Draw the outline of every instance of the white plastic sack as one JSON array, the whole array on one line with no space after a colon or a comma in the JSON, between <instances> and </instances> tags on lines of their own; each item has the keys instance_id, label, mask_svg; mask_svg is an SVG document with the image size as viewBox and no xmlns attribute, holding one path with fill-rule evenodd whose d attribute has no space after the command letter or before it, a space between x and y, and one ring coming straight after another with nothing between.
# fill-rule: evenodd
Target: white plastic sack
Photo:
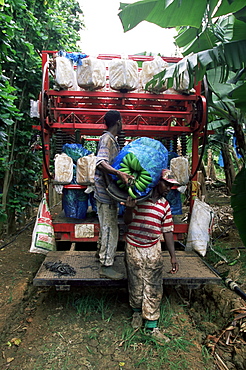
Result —
<instances>
[{"instance_id":1,"label":"white plastic sack","mask_svg":"<svg viewBox=\"0 0 246 370\"><path fill-rule=\"evenodd\" d=\"M186 93L189 92L189 74L187 70L185 70L179 77L178 81L177 82L175 78L174 80L173 89L177 91L182 93L182 92Z\"/></svg>"},{"instance_id":2,"label":"white plastic sack","mask_svg":"<svg viewBox=\"0 0 246 370\"><path fill-rule=\"evenodd\" d=\"M188 159L184 157L175 157L177 158L172 158L170 162L170 169L175 178L176 178L181 185L185 185L186 184L189 182L189 168Z\"/></svg>"},{"instance_id":3,"label":"white plastic sack","mask_svg":"<svg viewBox=\"0 0 246 370\"><path fill-rule=\"evenodd\" d=\"M50 251L54 251L56 248L55 238L51 215L47 202L45 193L39 207L38 212L35 224L32 235L32 240L30 250L31 253L35 253L46 254Z\"/></svg>"},{"instance_id":4,"label":"white plastic sack","mask_svg":"<svg viewBox=\"0 0 246 370\"><path fill-rule=\"evenodd\" d=\"M56 59L55 81L61 88L65 89L72 88L74 85L74 70L73 65L71 60L65 57L61 57L57 56Z\"/></svg>"},{"instance_id":5,"label":"white plastic sack","mask_svg":"<svg viewBox=\"0 0 246 370\"><path fill-rule=\"evenodd\" d=\"M214 217L214 213L211 207L207 203L203 202L196 198L193 207L189 227L186 248L186 250L194 250L204 257L206 254L207 248L210 238L211 231Z\"/></svg>"},{"instance_id":6,"label":"white plastic sack","mask_svg":"<svg viewBox=\"0 0 246 370\"><path fill-rule=\"evenodd\" d=\"M105 62L102 60L93 57L89 57L84 59L83 58L82 65L77 65L77 82L80 87L87 90L94 90L99 89L104 87L106 83L106 69Z\"/></svg>"},{"instance_id":7,"label":"white plastic sack","mask_svg":"<svg viewBox=\"0 0 246 370\"><path fill-rule=\"evenodd\" d=\"M56 181L62 184L67 184L71 183L73 176L73 161L71 157L64 153L60 153L62 154L57 154L56 153L54 163L55 161L55 181Z\"/></svg>"},{"instance_id":8,"label":"white plastic sack","mask_svg":"<svg viewBox=\"0 0 246 370\"><path fill-rule=\"evenodd\" d=\"M90 154L90 155L79 158L77 162L76 171L76 182L83 185L94 184L94 180L96 165L96 157L94 154Z\"/></svg>"},{"instance_id":9,"label":"white plastic sack","mask_svg":"<svg viewBox=\"0 0 246 370\"><path fill-rule=\"evenodd\" d=\"M131 91L137 89L139 85L139 81L138 66L137 62L132 60L126 59L113 59L109 61L109 84L112 89L120 91L122 90Z\"/></svg>"},{"instance_id":10,"label":"white plastic sack","mask_svg":"<svg viewBox=\"0 0 246 370\"><path fill-rule=\"evenodd\" d=\"M77 72L73 71L73 83L72 87L69 87L68 90L71 91L79 91L80 89L77 83L77 78L76 73Z\"/></svg>"},{"instance_id":11,"label":"white plastic sack","mask_svg":"<svg viewBox=\"0 0 246 370\"><path fill-rule=\"evenodd\" d=\"M156 56L152 61L144 61L142 64L142 69L140 72L140 77L143 88L145 88L145 86L153 77L155 75L162 71L168 67L168 63L166 63L160 56ZM159 91L163 91L167 89L167 86L164 82L164 85L159 90ZM149 91L154 91L153 87L149 87Z\"/></svg>"},{"instance_id":12,"label":"white plastic sack","mask_svg":"<svg viewBox=\"0 0 246 370\"><path fill-rule=\"evenodd\" d=\"M55 188L56 193L62 195L63 193L63 185L56 185L58 184L54 185L54 190Z\"/></svg>"}]
</instances>

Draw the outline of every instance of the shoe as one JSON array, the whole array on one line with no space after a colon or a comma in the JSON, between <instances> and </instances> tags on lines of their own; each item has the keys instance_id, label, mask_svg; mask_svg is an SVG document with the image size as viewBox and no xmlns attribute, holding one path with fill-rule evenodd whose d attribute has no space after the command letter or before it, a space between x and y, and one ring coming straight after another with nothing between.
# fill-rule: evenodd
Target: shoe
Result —
<instances>
[{"instance_id":1,"label":"shoe","mask_svg":"<svg viewBox=\"0 0 246 370\"><path fill-rule=\"evenodd\" d=\"M158 327L157 328L153 328L153 329L149 331L149 333L152 337L158 341L162 341L166 343L170 341L170 339L162 333Z\"/></svg>"},{"instance_id":2,"label":"shoe","mask_svg":"<svg viewBox=\"0 0 246 370\"><path fill-rule=\"evenodd\" d=\"M132 328L137 329L137 328L141 328L143 324L142 312L141 314L141 312L134 312L132 318L131 324Z\"/></svg>"},{"instance_id":3,"label":"shoe","mask_svg":"<svg viewBox=\"0 0 246 370\"><path fill-rule=\"evenodd\" d=\"M124 275L114 270L112 266L101 266L100 271L99 270L100 277L104 277L115 280L119 280L123 279Z\"/></svg>"}]
</instances>

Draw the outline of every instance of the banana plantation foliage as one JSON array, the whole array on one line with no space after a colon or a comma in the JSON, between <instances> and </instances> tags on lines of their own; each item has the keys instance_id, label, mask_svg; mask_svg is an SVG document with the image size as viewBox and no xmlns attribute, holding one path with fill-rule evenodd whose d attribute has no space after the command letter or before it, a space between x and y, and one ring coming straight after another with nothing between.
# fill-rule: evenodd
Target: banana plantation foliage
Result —
<instances>
[{"instance_id":1,"label":"banana plantation foliage","mask_svg":"<svg viewBox=\"0 0 246 370\"><path fill-rule=\"evenodd\" d=\"M41 153L35 150L39 144L39 137L32 132L33 119L29 117L30 105L30 99L37 100L37 94L41 89L41 64L40 51L49 49L54 50L76 50L76 43L79 39L79 30L83 27L82 18L82 11L77 0L45 0L41 1L31 0L0 0L0 32L1 36L0 53L0 192L1 196L0 209L0 232L3 232L6 225L8 233L13 233L16 223L27 217L31 204L35 199L33 188L41 169Z\"/></svg>"},{"instance_id":2,"label":"banana plantation foliage","mask_svg":"<svg viewBox=\"0 0 246 370\"><path fill-rule=\"evenodd\" d=\"M161 87L164 83L171 87L183 78L184 74L188 71L190 86L196 81L204 81L204 93L208 101L208 129L214 130L216 134L208 139L207 145L216 145L221 151L223 160L227 187L232 196L232 205L234 212L234 219L239 230L240 236L246 246L246 230L242 222L245 218L246 208L246 181L245 158L246 147L245 142L246 81L246 5L244 0L223 0L219 1L209 0L143 0L131 4L121 3L120 7L119 16L125 32L129 31L144 20L154 23L163 28L169 28L176 27L178 33L174 40L183 53L183 59L178 63L155 76L148 84ZM238 154L241 158L241 165L236 170L237 174L235 179L235 169L229 152L230 142L235 139Z\"/></svg>"}]
</instances>

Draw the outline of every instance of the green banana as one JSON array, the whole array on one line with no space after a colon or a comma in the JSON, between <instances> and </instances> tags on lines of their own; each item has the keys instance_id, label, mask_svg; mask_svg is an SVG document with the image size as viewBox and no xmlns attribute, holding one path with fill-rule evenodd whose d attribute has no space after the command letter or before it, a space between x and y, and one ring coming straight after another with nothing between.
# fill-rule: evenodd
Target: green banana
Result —
<instances>
[{"instance_id":1,"label":"green banana","mask_svg":"<svg viewBox=\"0 0 246 370\"><path fill-rule=\"evenodd\" d=\"M144 175L150 176L149 172L143 169L142 169L141 173Z\"/></svg>"},{"instance_id":2,"label":"green banana","mask_svg":"<svg viewBox=\"0 0 246 370\"><path fill-rule=\"evenodd\" d=\"M137 178L139 179L137 181L140 186L140 187L145 188L147 187L147 184L142 181L141 178Z\"/></svg>"},{"instance_id":3,"label":"green banana","mask_svg":"<svg viewBox=\"0 0 246 370\"><path fill-rule=\"evenodd\" d=\"M128 168L126 169L130 168L125 164L122 162L120 164L121 169L122 168Z\"/></svg>"},{"instance_id":4,"label":"green banana","mask_svg":"<svg viewBox=\"0 0 246 370\"><path fill-rule=\"evenodd\" d=\"M138 179L135 183L135 187L140 191L142 192L146 189L146 185L142 184Z\"/></svg>"},{"instance_id":5,"label":"green banana","mask_svg":"<svg viewBox=\"0 0 246 370\"><path fill-rule=\"evenodd\" d=\"M129 152L128 155L130 159L131 162L135 157L135 155L131 152Z\"/></svg>"},{"instance_id":6,"label":"green banana","mask_svg":"<svg viewBox=\"0 0 246 370\"><path fill-rule=\"evenodd\" d=\"M127 174L134 176L135 182L134 184L136 189L142 192L146 190L147 186L152 182L152 179L149 173L149 172L142 168L142 167L138 159L134 153L130 152L123 157L119 170ZM136 195L133 193L133 189L129 187L130 190L127 191L131 193L130 196Z\"/></svg>"},{"instance_id":7,"label":"green banana","mask_svg":"<svg viewBox=\"0 0 246 370\"><path fill-rule=\"evenodd\" d=\"M133 159L134 161L135 155L133 153L129 152L126 156L127 158L128 166L132 168L133 168L132 165Z\"/></svg>"},{"instance_id":8,"label":"green banana","mask_svg":"<svg viewBox=\"0 0 246 370\"><path fill-rule=\"evenodd\" d=\"M143 169L140 163L138 157L137 160L137 171L139 171L139 172Z\"/></svg>"},{"instance_id":9,"label":"green banana","mask_svg":"<svg viewBox=\"0 0 246 370\"><path fill-rule=\"evenodd\" d=\"M134 199L138 198L137 197L133 192L132 188L130 186L128 189L128 194Z\"/></svg>"},{"instance_id":10,"label":"green banana","mask_svg":"<svg viewBox=\"0 0 246 370\"><path fill-rule=\"evenodd\" d=\"M130 175L132 175L132 173L130 169L128 168L120 168L119 171L122 172L126 173Z\"/></svg>"},{"instance_id":11,"label":"green banana","mask_svg":"<svg viewBox=\"0 0 246 370\"><path fill-rule=\"evenodd\" d=\"M123 157L122 161L128 168L130 166L130 162L131 162L130 158L129 153L127 154Z\"/></svg>"},{"instance_id":12,"label":"green banana","mask_svg":"<svg viewBox=\"0 0 246 370\"><path fill-rule=\"evenodd\" d=\"M152 179L150 175L146 175L142 173L140 175L141 178L146 180L150 182L152 181Z\"/></svg>"},{"instance_id":13,"label":"green banana","mask_svg":"<svg viewBox=\"0 0 246 370\"><path fill-rule=\"evenodd\" d=\"M135 156L131 162L131 166L135 171L139 171L140 165L138 158Z\"/></svg>"},{"instance_id":14,"label":"green banana","mask_svg":"<svg viewBox=\"0 0 246 370\"><path fill-rule=\"evenodd\" d=\"M140 180L142 184L143 183L146 187L152 182L143 178L142 177L141 175L138 180L139 182Z\"/></svg>"}]
</instances>

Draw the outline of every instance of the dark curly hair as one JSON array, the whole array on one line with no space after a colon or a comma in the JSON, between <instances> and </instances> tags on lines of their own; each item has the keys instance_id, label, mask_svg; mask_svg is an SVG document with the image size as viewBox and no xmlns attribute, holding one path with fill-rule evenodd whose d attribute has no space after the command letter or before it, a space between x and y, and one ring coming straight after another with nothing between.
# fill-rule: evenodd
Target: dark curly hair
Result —
<instances>
[{"instance_id":1,"label":"dark curly hair","mask_svg":"<svg viewBox=\"0 0 246 370\"><path fill-rule=\"evenodd\" d=\"M113 127L116 123L117 121L121 120L121 115L119 111L115 110L109 110L104 116L105 123L107 127L108 128L109 128Z\"/></svg>"}]
</instances>

